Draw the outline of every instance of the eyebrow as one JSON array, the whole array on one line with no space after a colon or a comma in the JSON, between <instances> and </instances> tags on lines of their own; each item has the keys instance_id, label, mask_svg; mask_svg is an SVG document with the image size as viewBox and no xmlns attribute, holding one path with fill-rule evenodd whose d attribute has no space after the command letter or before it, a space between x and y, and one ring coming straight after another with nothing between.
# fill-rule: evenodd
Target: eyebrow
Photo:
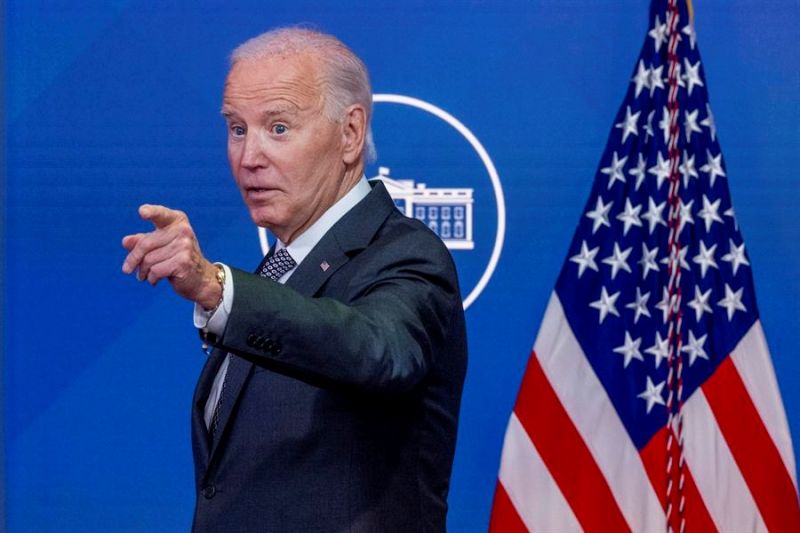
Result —
<instances>
[{"instance_id":1,"label":"eyebrow","mask_svg":"<svg viewBox=\"0 0 800 533\"><path fill-rule=\"evenodd\" d=\"M237 116L237 113L224 105L223 105L220 110L221 115L226 118L231 118L229 117Z\"/></svg>"},{"instance_id":2,"label":"eyebrow","mask_svg":"<svg viewBox=\"0 0 800 533\"><path fill-rule=\"evenodd\" d=\"M294 115L298 114L299 110L296 106L289 104L280 104L276 105L272 105L261 113L262 118L268 118L283 114L289 114ZM221 110L222 116L226 118L237 117L238 113L234 110L223 106Z\"/></svg>"},{"instance_id":3,"label":"eyebrow","mask_svg":"<svg viewBox=\"0 0 800 533\"><path fill-rule=\"evenodd\" d=\"M298 113L298 109L294 105L286 104L278 104L270 107L261 113L262 117L266 118L282 114L291 114L293 115Z\"/></svg>"}]
</instances>

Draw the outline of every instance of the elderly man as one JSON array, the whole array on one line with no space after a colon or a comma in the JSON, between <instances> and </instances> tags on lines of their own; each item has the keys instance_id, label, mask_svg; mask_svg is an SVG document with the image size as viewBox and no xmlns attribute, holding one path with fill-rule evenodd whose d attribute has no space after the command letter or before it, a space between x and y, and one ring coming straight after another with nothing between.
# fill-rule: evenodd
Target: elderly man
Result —
<instances>
[{"instance_id":1,"label":"elderly man","mask_svg":"<svg viewBox=\"0 0 800 533\"><path fill-rule=\"evenodd\" d=\"M221 106L228 130L228 154L232 172L253 221L276 235L278 241L253 275L204 258L186 215L159 205L142 205L140 215L155 225L154 231L126 236L122 244L129 252L122 269L154 284L166 278L177 293L195 303L195 323L206 343L214 346L200 377L194 397L192 422L197 491L194 531L310 532L315 531L384 532L444 531L448 491L466 361L464 316L453 262L442 242L422 224L399 213L381 183L371 184L364 179L365 153L370 151L371 94L365 66L345 45L329 35L295 28L274 30L248 41L234 51Z\"/></svg>"}]
</instances>

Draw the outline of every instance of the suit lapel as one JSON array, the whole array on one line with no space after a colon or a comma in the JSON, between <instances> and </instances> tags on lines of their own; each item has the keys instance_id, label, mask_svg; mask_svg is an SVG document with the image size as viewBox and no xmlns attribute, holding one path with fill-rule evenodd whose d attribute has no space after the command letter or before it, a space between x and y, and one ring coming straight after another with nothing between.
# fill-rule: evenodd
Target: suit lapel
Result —
<instances>
[{"instance_id":1,"label":"suit lapel","mask_svg":"<svg viewBox=\"0 0 800 533\"><path fill-rule=\"evenodd\" d=\"M216 348L209 357L204 366L197 385L193 401L192 416L192 441L197 463L207 466L210 455L210 436L205 424L204 416L205 406L209 394L220 365L226 353Z\"/></svg>"},{"instance_id":2,"label":"suit lapel","mask_svg":"<svg viewBox=\"0 0 800 533\"><path fill-rule=\"evenodd\" d=\"M323 238L314 248L298 267L286 282L286 286L291 288L305 296L314 296L329 278L342 266L348 261L348 257L341 249L335 238Z\"/></svg>"},{"instance_id":3,"label":"suit lapel","mask_svg":"<svg viewBox=\"0 0 800 533\"><path fill-rule=\"evenodd\" d=\"M215 454L230 419L232 413L238 401L242 389L253 368L253 363L235 355L231 355L224 386L221 396L224 396L224 400L220 405L219 409L217 430L214 434L209 457L212 458Z\"/></svg>"},{"instance_id":4,"label":"suit lapel","mask_svg":"<svg viewBox=\"0 0 800 533\"><path fill-rule=\"evenodd\" d=\"M395 208L394 204L385 189L383 182L371 182L373 190L338 221L318 243L288 280L286 285L306 296L314 296L329 278L355 254L367 246L387 217Z\"/></svg>"}]
</instances>

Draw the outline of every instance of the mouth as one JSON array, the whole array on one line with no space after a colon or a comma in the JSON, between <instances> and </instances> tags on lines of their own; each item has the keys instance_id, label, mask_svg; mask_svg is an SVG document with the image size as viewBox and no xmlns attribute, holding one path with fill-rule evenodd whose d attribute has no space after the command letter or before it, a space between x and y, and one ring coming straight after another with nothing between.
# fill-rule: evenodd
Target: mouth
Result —
<instances>
[{"instance_id":1,"label":"mouth","mask_svg":"<svg viewBox=\"0 0 800 533\"><path fill-rule=\"evenodd\" d=\"M245 187L244 189L245 197L249 200L257 201L266 199L277 192L277 189L272 188L258 187Z\"/></svg>"}]
</instances>

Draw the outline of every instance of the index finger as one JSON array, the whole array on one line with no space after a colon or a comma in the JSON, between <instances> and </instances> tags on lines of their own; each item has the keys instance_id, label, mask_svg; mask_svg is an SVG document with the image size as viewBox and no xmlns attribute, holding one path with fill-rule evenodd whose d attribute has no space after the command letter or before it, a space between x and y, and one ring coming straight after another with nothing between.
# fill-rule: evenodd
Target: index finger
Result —
<instances>
[{"instance_id":1,"label":"index finger","mask_svg":"<svg viewBox=\"0 0 800 533\"><path fill-rule=\"evenodd\" d=\"M160 229L165 227L185 216L183 212L176 210L170 209L164 206L158 205L143 204L139 209L139 213L142 218L151 222L155 225L155 227Z\"/></svg>"}]
</instances>

